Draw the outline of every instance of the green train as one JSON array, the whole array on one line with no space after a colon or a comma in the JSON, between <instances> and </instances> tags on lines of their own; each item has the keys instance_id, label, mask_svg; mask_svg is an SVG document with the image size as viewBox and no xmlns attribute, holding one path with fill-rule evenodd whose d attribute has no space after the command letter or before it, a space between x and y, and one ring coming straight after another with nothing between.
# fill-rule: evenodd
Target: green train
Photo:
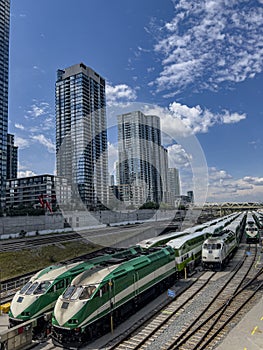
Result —
<instances>
[{"instance_id":1,"label":"green train","mask_svg":"<svg viewBox=\"0 0 263 350\"><path fill-rule=\"evenodd\" d=\"M175 259L177 270L180 274L185 268L190 269L192 268L192 265L196 265L201 259L202 245L205 240L209 237L209 234L205 231L195 232L186 236L183 236L172 240L167 243L167 246L171 246L175 253Z\"/></svg>"},{"instance_id":2,"label":"green train","mask_svg":"<svg viewBox=\"0 0 263 350\"><path fill-rule=\"evenodd\" d=\"M173 249L169 246L161 248L153 248L140 256L125 262L114 265L110 264L106 267L99 266L92 270L86 271L82 273L73 280L71 284L59 298L55 306L52 321L52 337L54 345L69 348L77 348L108 331L113 323L120 322L157 295L164 291L175 282L176 274L175 254Z\"/></svg>"},{"instance_id":3,"label":"green train","mask_svg":"<svg viewBox=\"0 0 263 350\"><path fill-rule=\"evenodd\" d=\"M58 298L75 277L84 271L92 269L96 266L105 262L115 260L129 259L142 251L141 247L133 247L110 254L104 254L89 260L64 265L60 264L50 266L40 271L30 278L30 279L15 295L11 303L9 314L10 324L12 326L34 318L38 318L38 324L36 328L36 334L38 328L40 329L44 327L44 319L40 317L46 312L52 311L55 304Z\"/></svg>"}]
</instances>

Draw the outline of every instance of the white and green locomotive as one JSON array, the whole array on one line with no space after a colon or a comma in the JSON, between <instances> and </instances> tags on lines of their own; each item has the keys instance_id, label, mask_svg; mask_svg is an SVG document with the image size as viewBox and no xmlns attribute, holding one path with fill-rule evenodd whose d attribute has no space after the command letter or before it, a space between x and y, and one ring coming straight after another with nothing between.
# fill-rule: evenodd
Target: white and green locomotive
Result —
<instances>
[{"instance_id":1,"label":"white and green locomotive","mask_svg":"<svg viewBox=\"0 0 263 350\"><path fill-rule=\"evenodd\" d=\"M111 254L104 254L89 260L77 262L69 264L59 264L50 266L40 271L31 277L29 281L16 293L12 300L9 313L10 325L13 326L37 317L38 320L38 328L44 327L42 316L47 312L52 311L55 304L58 298L63 292L75 277L84 271L94 268L97 265L113 259L128 259L142 251L140 247L132 247L125 250L123 249L117 252L116 251Z\"/></svg>"},{"instance_id":2,"label":"white and green locomotive","mask_svg":"<svg viewBox=\"0 0 263 350\"><path fill-rule=\"evenodd\" d=\"M67 289L59 298L55 306L52 322L53 328L52 333L53 343L58 346L70 348L77 348L103 333L109 331L112 323L120 322L144 304L166 289L175 282L176 270L174 250L170 247L163 248L154 248L138 257L116 265L110 264L106 267L97 267L93 270L84 272L75 278Z\"/></svg>"}]
</instances>

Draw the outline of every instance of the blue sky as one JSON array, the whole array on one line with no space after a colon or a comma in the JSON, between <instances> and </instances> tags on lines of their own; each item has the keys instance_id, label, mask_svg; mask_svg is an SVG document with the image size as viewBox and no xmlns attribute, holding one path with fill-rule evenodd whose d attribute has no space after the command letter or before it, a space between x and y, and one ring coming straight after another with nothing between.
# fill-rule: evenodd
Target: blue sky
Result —
<instances>
[{"instance_id":1,"label":"blue sky","mask_svg":"<svg viewBox=\"0 0 263 350\"><path fill-rule=\"evenodd\" d=\"M127 103L125 108L136 109L136 102L149 104L161 118L164 132L175 139L185 134L198 141L205 157L209 179L207 201L219 202L230 201L263 201L262 123L263 111L262 105L263 95L263 0L136 0L130 1L114 0L11 0L10 67L9 94L9 132L16 134L16 143L19 147L19 176L55 172L55 92L56 70L81 62L91 67L107 80L107 100L110 108ZM183 193L192 189L191 161L195 154L187 153L183 145L170 143L166 140L171 166L179 167ZM116 144L110 140L110 156L116 156ZM183 122L185 129L179 127Z\"/></svg>"}]
</instances>

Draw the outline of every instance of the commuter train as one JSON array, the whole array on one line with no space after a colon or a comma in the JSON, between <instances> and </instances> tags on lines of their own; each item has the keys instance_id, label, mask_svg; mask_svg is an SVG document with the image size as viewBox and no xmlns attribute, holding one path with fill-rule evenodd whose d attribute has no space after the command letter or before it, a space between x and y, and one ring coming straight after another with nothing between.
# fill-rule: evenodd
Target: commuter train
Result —
<instances>
[{"instance_id":1,"label":"commuter train","mask_svg":"<svg viewBox=\"0 0 263 350\"><path fill-rule=\"evenodd\" d=\"M202 247L202 266L205 268L219 269L221 270L229 260L239 245L244 229L246 213L242 213L233 221L229 224L220 232L215 233L205 240Z\"/></svg>"},{"instance_id":2,"label":"commuter train","mask_svg":"<svg viewBox=\"0 0 263 350\"><path fill-rule=\"evenodd\" d=\"M236 218L238 214L232 214L222 218L218 221L214 222L209 226L204 225L204 229L199 231L200 225L191 228L184 231L186 235L173 239L166 244L172 247L175 252L175 257L177 269L179 273L185 269L191 269L195 265L201 261L201 255L203 242L209 237L214 234L220 233L224 228L225 226L229 224Z\"/></svg>"},{"instance_id":3,"label":"commuter train","mask_svg":"<svg viewBox=\"0 0 263 350\"><path fill-rule=\"evenodd\" d=\"M38 318L39 328L42 326L43 320L40 316L43 316L44 313L52 310L58 298L73 279L82 272L93 268L97 265L109 260L123 258L129 258L141 252L141 247L132 247L126 250L122 250L111 254L105 254L89 260L87 262L83 261L65 265L60 264L51 266L44 269L35 274L15 295L11 303L9 314L10 325L14 326L29 319Z\"/></svg>"},{"instance_id":4,"label":"commuter train","mask_svg":"<svg viewBox=\"0 0 263 350\"><path fill-rule=\"evenodd\" d=\"M247 214L246 223L245 229L246 243L250 244L251 243L258 243L260 238L260 234L259 231L256 221L254 217L253 212L249 211Z\"/></svg>"},{"instance_id":5,"label":"commuter train","mask_svg":"<svg viewBox=\"0 0 263 350\"><path fill-rule=\"evenodd\" d=\"M213 232L221 230L224 226L236 217L237 214L230 214L228 216L211 220L202 224L194 226L179 232L172 232L162 235L144 240L136 244L137 245L144 249L148 249L152 247L160 246L165 244L171 240L197 232L200 232L206 229L210 232Z\"/></svg>"},{"instance_id":6,"label":"commuter train","mask_svg":"<svg viewBox=\"0 0 263 350\"><path fill-rule=\"evenodd\" d=\"M173 249L169 246L152 248L140 256L125 262L114 265L110 264L106 267L99 266L94 269L83 272L73 280L71 284L59 298L55 306L52 321L52 337L54 345L69 348L76 348L87 343L100 335L105 333L110 330L112 326L126 318L144 304L165 290L174 283L175 279L176 268Z\"/></svg>"}]
</instances>

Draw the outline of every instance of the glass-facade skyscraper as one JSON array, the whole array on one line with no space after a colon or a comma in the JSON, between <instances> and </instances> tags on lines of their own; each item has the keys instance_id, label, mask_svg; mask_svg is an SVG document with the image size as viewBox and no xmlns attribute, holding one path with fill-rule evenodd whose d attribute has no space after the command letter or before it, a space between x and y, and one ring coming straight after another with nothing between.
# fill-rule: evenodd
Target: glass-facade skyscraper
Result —
<instances>
[{"instance_id":1,"label":"glass-facade skyscraper","mask_svg":"<svg viewBox=\"0 0 263 350\"><path fill-rule=\"evenodd\" d=\"M145 196L145 202L151 201L158 203L163 201L164 184L162 179L163 163L161 159L164 155L163 149L161 143L160 118L157 116L144 114L140 111L129 112L118 116L118 142L119 160L118 164L119 172L119 185L129 185L131 189L130 196L134 198L135 193L132 193L132 187L134 192L136 188L144 188Z\"/></svg>"},{"instance_id":2,"label":"glass-facade skyscraper","mask_svg":"<svg viewBox=\"0 0 263 350\"><path fill-rule=\"evenodd\" d=\"M8 119L8 79L9 57L9 36L10 14L10 0L0 0L0 207L4 206L5 200L5 194L6 180L7 172L6 174L7 160L7 141Z\"/></svg>"},{"instance_id":3,"label":"glass-facade skyscraper","mask_svg":"<svg viewBox=\"0 0 263 350\"><path fill-rule=\"evenodd\" d=\"M18 148L14 143L14 135L12 134L7 134L7 179L12 179L17 178L18 158Z\"/></svg>"},{"instance_id":4,"label":"glass-facade skyscraper","mask_svg":"<svg viewBox=\"0 0 263 350\"><path fill-rule=\"evenodd\" d=\"M106 108L105 85L105 80L92 69L88 67L85 64L81 63L57 72L56 91L56 156L57 175L68 179L71 183L73 196L72 203L77 202L79 197L86 207L92 209L98 209L107 204L108 169Z\"/></svg>"}]
</instances>

